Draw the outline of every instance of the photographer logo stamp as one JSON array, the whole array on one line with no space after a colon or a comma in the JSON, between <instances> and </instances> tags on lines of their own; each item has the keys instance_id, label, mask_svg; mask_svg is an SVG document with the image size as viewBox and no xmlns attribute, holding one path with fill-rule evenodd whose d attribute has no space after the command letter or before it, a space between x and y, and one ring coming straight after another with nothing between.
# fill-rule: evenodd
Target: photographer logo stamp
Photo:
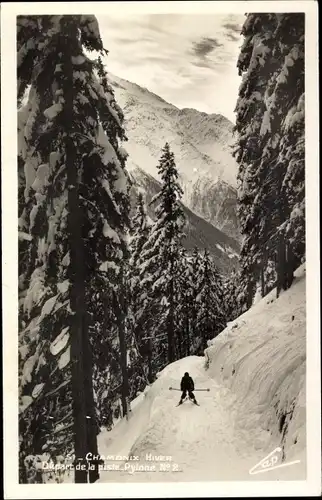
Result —
<instances>
[{"instance_id":1,"label":"photographer logo stamp","mask_svg":"<svg viewBox=\"0 0 322 500\"><path fill-rule=\"evenodd\" d=\"M269 454L263 459L253 467L249 470L249 474L253 475L256 474L270 471L271 470L279 468L296 464L300 462L300 460L293 461L284 463L277 463L282 460L282 447L277 447Z\"/></svg>"}]
</instances>

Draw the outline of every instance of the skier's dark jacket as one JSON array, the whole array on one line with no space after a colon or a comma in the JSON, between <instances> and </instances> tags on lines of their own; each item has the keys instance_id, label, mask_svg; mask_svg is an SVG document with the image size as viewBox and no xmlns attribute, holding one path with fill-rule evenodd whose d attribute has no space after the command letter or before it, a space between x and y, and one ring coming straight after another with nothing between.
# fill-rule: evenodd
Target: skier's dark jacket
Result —
<instances>
[{"instance_id":1,"label":"skier's dark jacket","mask_svg":"<svg viewBox=\"0 0 322 500\"><path fill-rule=\"evenodd\" d=\"M181 381L181 389L182 391L186 390L189 391L193 391L194 389L194 384L193 380L190 376L185 374L182 378Z\"/></svg>"}]
</instances>

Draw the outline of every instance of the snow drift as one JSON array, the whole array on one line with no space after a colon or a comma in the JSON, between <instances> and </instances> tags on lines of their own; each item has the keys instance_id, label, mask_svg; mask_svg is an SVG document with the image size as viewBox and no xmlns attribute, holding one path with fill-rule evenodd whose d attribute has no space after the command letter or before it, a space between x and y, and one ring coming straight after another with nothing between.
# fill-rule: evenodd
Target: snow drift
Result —
<instances>
[{"instance_id":1,"label":"snow drift","mask_svg":"<svg viewBox=\"0 0 322 500\"><path fill-rule=\"evenodd\" d=\"M245 437L249 436L255 447L259 449L281 446L284 461L288 461L300 456L302 461L305 461L306 434L305 429L306 402L305 389L306 361L305 264L297 270L295 280L291 288L276 299L276 290L274 290L248 311L230 324L217 338L209 342L210 346L205 352L209 375L230 390L235 399L229 411L233 414L236 427Z\"/></svg>"},{"instance_id":2,"label":"snow drift","mask_svg":"<svg viewBox=\"0 0 322 500\"><path fill-rule=\"evenodd\" d=\"M304 480L306 475L305 382L305 265L297 271L294 285L277 299L273 291L227 327L221 334L211 341L205 352L205 357L189 356L169 365L160 373L157 381L133 402L131 416L128 421L122 419L111 432L103 431L99 437L99 451L108 460L106 469L101 470L100 482L162 481L249 480ZM189 371L197 388L210 388L210 392L195 392L201 407L194 405L189 401L176 408L181 393L169 390L169 386L178 387L184 371ZM250 474L250 470L273 452L278 466L261 474ZM130 461L133 456L137 457L137 461ZM291 461L296 463L285 466Z\"/></svg>"}]
</instances>

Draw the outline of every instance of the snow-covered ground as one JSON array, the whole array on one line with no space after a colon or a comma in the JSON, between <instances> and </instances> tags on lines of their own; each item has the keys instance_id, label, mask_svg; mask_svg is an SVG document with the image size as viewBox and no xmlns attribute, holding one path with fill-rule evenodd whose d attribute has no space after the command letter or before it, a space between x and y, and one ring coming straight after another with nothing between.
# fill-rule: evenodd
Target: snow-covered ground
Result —
<instances>
[{"instance_id":1,"label":"snow-covered ground","mask_svg":"<svg viewBox=\"0 0 322 500\"><path fill-rule=\"evenodd\" d=\"M118 423L111 432L103 431L99 437L99 452L106 457L105 468L117 468L121 470L102 470L99 482L137 482L247 480L304 480L306 476L305 379L305 265L297 271L297 277L290 290L282 293L278 299L273 291L227 327L220 335L211 342L203 357L191 356L168 365L160 374L157 381L133 402L131 417ZM210 392L195 392L201 406L195 406L189 401L176 408L181 393L168 388L178 387L182 376L186 370L194 377L196 388L209 388ZM249 470L274 451L273 466L284 465L261 473L250 474ZM139 459L125 460L130 455ZM297 463L286 466L289 461Z\"/></svg>"}]
</instances>

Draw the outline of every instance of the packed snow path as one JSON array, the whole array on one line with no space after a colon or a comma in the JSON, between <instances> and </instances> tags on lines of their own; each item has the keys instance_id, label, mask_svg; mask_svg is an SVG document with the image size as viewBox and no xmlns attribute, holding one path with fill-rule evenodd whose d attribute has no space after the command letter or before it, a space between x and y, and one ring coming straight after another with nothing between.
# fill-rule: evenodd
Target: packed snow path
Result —
<instances>
[{"instance_id":1,"label":"packed snow path","mask_svg":"<svg viewBox=\"0 0 322 500\"><path fill-rule=\"evenodd\" d=\"M106 455L135 455L140 457L140 461L129 461L134 468L140 465L157 466L155 471L140 471L131 469L117 471L101 471L101 482L187 481L251 480L298 479L302 475L298 465L273 470L263 474L250 475L249 470L275 449L261 449L266 436L260 436L254 428L253 436L246 436L234 427L232 414L226 410L233 406L233 394L208 376L203 357L192 356L175 362L162 371L161 376L138 402L129 421L122 421L110 432L100 434L100 453ZM177 391L170 391L168 387L179 387L181 377L186 370L194 379L196 388L210 388L210 392L194 392L201 406L197 406L188 400L178 407L174 406L179 402L181 393ZM171 457L171 461L156 459L161 456ZM124 469L125 462L114 462ZM155 461L147 460L147 456L154 457ZM168 471L159 470L163 467L167 468L170 463Z\"/></svg>"}]
</instances>

